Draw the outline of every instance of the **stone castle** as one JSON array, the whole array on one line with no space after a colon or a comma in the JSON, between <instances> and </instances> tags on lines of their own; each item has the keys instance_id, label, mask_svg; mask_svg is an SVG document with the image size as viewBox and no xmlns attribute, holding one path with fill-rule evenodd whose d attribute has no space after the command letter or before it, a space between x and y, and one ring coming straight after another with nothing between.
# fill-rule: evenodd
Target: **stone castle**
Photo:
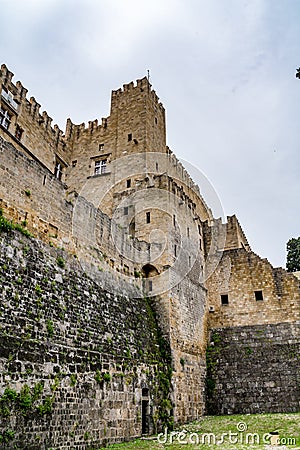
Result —
<instances>
[{"instance_id":1,"label":"stone castle","mask_svg":"<svg viewBox=\"0 0 300 450\"><path fill-rule=\"evenodd\" d=\"M60 130L33 97L27 100L27 91L20 82L13 83L13 74L2 64L0 75L1 108L0 115L0 207L4 218L28 231L32 236L24 236L17 231L0 234L1 299L0 388L0 428L7 450L15 445L28 449L96 448L160 430L163 426L189 422L206 413L222 414L291 411L299 411L299 348L300 298L299 279L281 268L276 268L253 252L236 217L228 217L226 223L215 217L192 178L166 144L165 110L146 77L112 92L110 116L77 126L68 118L65 131ZM25 394L31 399L27 406L21 401Z\"/></svg>"}]
</instances>

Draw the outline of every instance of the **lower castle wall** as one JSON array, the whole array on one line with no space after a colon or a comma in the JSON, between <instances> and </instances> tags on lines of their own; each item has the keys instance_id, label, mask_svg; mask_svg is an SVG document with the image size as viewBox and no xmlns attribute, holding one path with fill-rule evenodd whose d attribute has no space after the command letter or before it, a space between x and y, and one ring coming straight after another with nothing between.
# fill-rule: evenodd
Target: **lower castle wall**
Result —
<instances>
[{"instance_id":1,"label":"lower castle wall","mask_svg":"<svg viewBox=\"0 0 300 450\"><path fill-rule=\"evenodd\" d=\"M16 448L30 450L51 449L55 450L96 448L151 432L162 426L162 416L168 417L172 406L169 395L170 383L170 356L168 346L164 344L164 357L161 352L162 342L151 307L134 286L120 281L115 276L113 290L105 290L110 274L86 267L86 273L78 260L62 251L21 235L16 231L8 235L0 233L0 263L1 273L0 320L0 430L6 450Z\"/></svg>"},{"instance_id":2,"label":"lower castle wall","mask_svg":"<svg viewBox=\"0 0 300 450\"><path fill-rule=\"evenodd\" d=\"M218 328L211 330L210 344L207 350L207 413L220 415L227 414L243 414L287 412L298 412L300 408L300 379L299 366L300 344L300 322L286 323L240 327Z\"/></svg>"}]
</instances>

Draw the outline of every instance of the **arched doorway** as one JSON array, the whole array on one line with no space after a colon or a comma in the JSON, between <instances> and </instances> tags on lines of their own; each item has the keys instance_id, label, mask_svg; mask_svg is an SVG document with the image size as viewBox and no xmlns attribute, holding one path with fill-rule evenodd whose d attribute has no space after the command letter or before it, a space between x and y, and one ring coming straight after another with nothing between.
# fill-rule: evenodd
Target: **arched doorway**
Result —
<instances>
[{"instance_id":1,"label":"arched doorway","mask_svg":"<svg viewBox=\"0 0 300 450\"><path fill-rule=\"evenodd\" d=\"M142 275L145 279L146 278L154 277L159 274L158 269L157 271L156 267L151 264L148 263L142 267Z\"/></svg>"}]
</instances>

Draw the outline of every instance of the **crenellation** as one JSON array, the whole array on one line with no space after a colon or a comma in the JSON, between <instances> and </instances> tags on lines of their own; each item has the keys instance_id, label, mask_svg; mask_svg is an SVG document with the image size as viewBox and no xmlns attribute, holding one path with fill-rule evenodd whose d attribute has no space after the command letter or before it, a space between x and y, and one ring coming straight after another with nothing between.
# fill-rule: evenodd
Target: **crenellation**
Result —
<instances>
[{"instance_id":1,"label":"crenellation","mask_svg":"<svg viewBox=\"0 0 300 450\"><path fill-rule=\"evenodd\" d=\"M133 90L134 86L133 80L132 82L123 85L123 92L129 91Z\"/></svg>"},{"instance_id":2,"label":"crenellation","mask_svg":"<svg viewBox=\"0 0 300 450\"><path fill-rule=\"evenodd\" d=\"M13 72L9 71L6 65L4 64L2 64L1 67L1 77L4 84L10 84L12 83L12 79L14 75Z\"/></svg>"},{"instance_id":3,"label":"crenellation","mask_svg":"<svg viewBox=\"0 0 300 450\"><path fill-rule=\"evenodd\" d=\"M48 130L52 128L51 125L52 120L54 120L48 115L49 114L45 111L42 112L43 121L45 129L46 130Z\"/></svg>"},{"instance_id":4,"label":"crenellation","mask_svg":"<svg viewBox=\"0 0 300 450\"><path fill-rule=\"evenodd\" d=\"M28 92L28 90L24 87L20 81L17 81L16 84L17 91L17 95L20 101L24 101Z\"/></svg>"},{"instance_id":5,"label":"crenellation","mask_svg":"<svg viewBox=\"0 0 300 450\"><path fill-rule=\"evenodd\" d=\"M31 96L29 101L30 105L30 114L33 118L37 118L38 119L38 123L41 124L41 117L39 113L39 110L41 106L36 100L33 96Z\"/></svg>"}]
</instances>

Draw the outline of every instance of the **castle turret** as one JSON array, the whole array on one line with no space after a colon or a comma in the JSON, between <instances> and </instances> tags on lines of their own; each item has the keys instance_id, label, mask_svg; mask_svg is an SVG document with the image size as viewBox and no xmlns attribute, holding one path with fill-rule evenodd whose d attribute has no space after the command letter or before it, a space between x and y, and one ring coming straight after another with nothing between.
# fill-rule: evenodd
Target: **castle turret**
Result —
<instances>
[{"instance_id":1,"label":"castle turret","mask_svg":"<svg viewBox=\"0 0 300 450\"><path fill-rule=\"evenodd\" d=\"M125 152L130 153L153 152L166 152L166 138L165 111L154 90L152 90L148 79L145 77L137 81L136 87L133 82L123 85L123 88L112 92L110 121L117 129L116 140L115 157L119 157Z\"/></svg>"}]
</instances>

